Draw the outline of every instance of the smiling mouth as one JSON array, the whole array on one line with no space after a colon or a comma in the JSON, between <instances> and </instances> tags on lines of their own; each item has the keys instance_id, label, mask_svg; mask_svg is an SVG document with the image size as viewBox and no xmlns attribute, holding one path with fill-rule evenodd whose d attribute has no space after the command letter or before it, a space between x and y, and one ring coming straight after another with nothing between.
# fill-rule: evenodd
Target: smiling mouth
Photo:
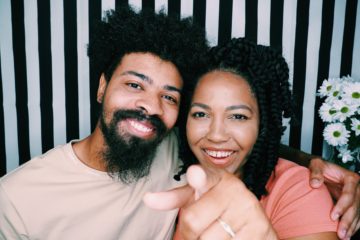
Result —
<instances>
[{"instance_id":1,"label":"smiling mouth","mask_svg":"<svg viewBox=\"0 0 360 240\"><path fill-rule=\"evenodd\" d=\"M156 132L156 128L152 126L153 125L146 121L140 121L133 119L129 119L124 122L128 124L128 128L127 128L130 134L144 139L152 138Z\"/></svg>"},{"instance_id":2,"label":"smiling mouth","mask_svg":"<svg viewBox=\"0 0 360 240\"><path fill-rule=\"evenodd\" d=\"M143 124L140 124L140 123L133 120L130 120L129 122L132 127L141 132L145 133L149 133L155 130L153 129L155 128L152 128L148 127Z\"/></svg>"},{"instance_id":3,"label":"smiling mouth","mask_svg":"<svg viewBox=\"0 0 360 240\"><path fill-rule=\"evenodd\" d=\"M203 149L204 152L208 155L213 158L219 159L223 159L227 158L235 152L233 151L217 151L213 150Z\"/></svg>"}]
</instances>

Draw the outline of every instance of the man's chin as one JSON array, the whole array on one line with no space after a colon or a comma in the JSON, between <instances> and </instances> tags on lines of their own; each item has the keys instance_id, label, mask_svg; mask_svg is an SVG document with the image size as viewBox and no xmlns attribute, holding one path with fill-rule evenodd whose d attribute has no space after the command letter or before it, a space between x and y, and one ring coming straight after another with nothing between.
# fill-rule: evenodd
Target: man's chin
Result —
<instances>
[{"instance_id":1,"label":"man's chin","mask_svg":"<svg viewBox=\"0 0 360 240\"><path fill-rule=\"evenodd\" d=\"M168 133L167 132L160 137L156 137L150 140L139 138L136 136L132 136L127 134L119 139L118 140L116 145L112 144L107 146L107 150L103 152L103 156L107 163L109 176L117 177L122 182L126 184L134 183L150 174L150 170L153 162L156 155L157 148Z\"/></svg>"}]
</instances>

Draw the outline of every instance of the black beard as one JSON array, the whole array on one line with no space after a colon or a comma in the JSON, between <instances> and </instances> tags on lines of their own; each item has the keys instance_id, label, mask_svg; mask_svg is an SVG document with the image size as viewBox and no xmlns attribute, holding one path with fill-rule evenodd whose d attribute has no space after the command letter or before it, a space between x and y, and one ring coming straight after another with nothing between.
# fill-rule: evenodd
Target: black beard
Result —
<instances>
[{"instance_id":1,"label":"black beard","mask_svg":"<svg viewBox=\"0 0 360 240\"><path fill-rule=\"evenodd\" d=\"M138 181L140 179L149 175L152 163L158 146L168 132L168 130L163 122L156 116L150 116L144 115L141 111L133 110L119 110L114 113L111 121L108 126L105 122L104 110L102 113L100 119L100 125L106 144L105 149L101 153L102 157L106 162L107 171L111 177L117 176L123 183L128 184ZM155 129L156 133L155 137L146 140L126 133L118 133L118 124L119 122L129 118L139 120L146 120L150 122Z\"/></svg>"}]
</instances>

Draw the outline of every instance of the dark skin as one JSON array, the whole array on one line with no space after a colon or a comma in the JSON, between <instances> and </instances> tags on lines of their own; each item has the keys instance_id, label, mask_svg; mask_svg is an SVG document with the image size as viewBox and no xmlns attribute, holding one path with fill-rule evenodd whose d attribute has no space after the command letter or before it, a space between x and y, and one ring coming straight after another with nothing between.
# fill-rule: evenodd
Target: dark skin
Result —
<instances>
[{"instance_id":1,"label":"dark skin","mask_svg":"<svg viewBox=\"0 0 360 240\"><path fill-rule=\"evenodd\" d=\"M298 164L302 166L307 167L310 165L310 162L313 157L313 156L304 152L286 145L282 144L280 144L279 151L279 157L286 159L291 159L295 161Z\"/></svg>"}]
</instances>

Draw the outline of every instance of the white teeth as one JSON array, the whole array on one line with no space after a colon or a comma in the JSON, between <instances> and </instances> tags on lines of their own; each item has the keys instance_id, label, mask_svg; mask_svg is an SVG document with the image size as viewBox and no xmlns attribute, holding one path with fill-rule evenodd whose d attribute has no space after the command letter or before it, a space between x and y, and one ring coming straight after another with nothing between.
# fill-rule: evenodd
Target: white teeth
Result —
<instances>
[{"instance_id":1,"label":"white teeth","mask_svg":"<svg viewBox=\"0 0 360 240\"><path fill-rule=\"evenodd\" d=\"M145 126L134 121L130 121L131 126L133 127L139 131L145 132L147 133L152 131L152 128L145 127Z\"/></svg>"},{"instance_id":2,"label":"white teeth","mask_svg":"<svg viewBox=\"0 0 360 240\"><path fill-rule=\"evenodd\" d=\"M230 156L233 152L234 151L215 151L205 150L205 152L209 155L213 157L220 158L222 158Z\"/></svg>"}]
</instances>

